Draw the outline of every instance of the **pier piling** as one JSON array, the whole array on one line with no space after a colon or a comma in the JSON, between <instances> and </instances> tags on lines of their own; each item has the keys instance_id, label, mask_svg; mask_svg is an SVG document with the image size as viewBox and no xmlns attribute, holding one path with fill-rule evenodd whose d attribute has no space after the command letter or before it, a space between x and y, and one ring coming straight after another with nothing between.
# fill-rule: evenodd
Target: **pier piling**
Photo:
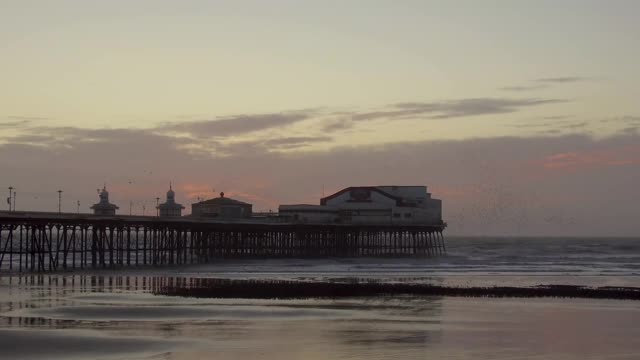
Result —
<instances>
[{"instance_id":1,"label":"pier piling","mask_svg":"<svg viewBox=\"0 0 640 360\"><path fill-rule=\"evenodd\" d=\"M41 216L16 213L0 213L0 271L19 271L40 272L87 268L109 268L152 265L158 266L207 263L219 258L348 257L363 257L406 256L429 257L441 255L446 252L442 225L382 225L320 224L215 222L186 218L171 219L132 216L110 217L65 214Z\"/></svg>"}]
</instances>

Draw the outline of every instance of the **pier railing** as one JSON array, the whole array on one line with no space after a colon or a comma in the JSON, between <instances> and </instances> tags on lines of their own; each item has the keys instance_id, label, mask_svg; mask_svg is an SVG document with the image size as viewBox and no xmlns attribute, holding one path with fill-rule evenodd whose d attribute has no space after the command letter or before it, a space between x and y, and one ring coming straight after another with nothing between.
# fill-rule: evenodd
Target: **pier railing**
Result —
<instances>
[{"instance_id":1,"label":"pier railing","mask_svg":"<svg viewBox=\"0 0 640 360\"><path fill-rule=\"evenodd\" d=\"M128 266L197 264L211 262L218 258L327 257L434 256L442 254L446 252L443 234L444 225L371 225L216 222L185 218L140 217L136 216L106 217L84 215L12 214L0 214L0 271L52 271L83 268L111 268Z\"/></svg>"}]
</instances>

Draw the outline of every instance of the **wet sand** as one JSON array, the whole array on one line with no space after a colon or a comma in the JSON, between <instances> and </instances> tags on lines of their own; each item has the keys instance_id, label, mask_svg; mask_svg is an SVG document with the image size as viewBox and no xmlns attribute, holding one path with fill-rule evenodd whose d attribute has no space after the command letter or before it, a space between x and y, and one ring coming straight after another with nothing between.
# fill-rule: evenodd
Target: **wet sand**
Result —
<instances>
[{"instance_id":1,"label":"wet sand","mask_svg":"<svg viewBox=\"0 0 640 360\"><path fill-rule=\"evenodd\" d=\"M174 348L179 342L165 341L155 338L107 336L98 331L92 330L39 330L27 328L17 329L0 329L0 345L1 353L0 358L7 359L88 359L99 356L124 358L135 357L150 357L154 355Z\"/></svg>"},{"instance_id":2,"label":"wet sand","mask_svg":"<svg viewBox=\"0 0 640 360\"><path fill-rule=\"evenodd\" d=\"M637 301L538 298L534 299L490 298L470 298L401 295L328 299L294 299L290 300L191 298L155 295L153 290L170 280L156 276L95 273L82 275L0 276L0 358L17 359L374 359L637 359L640 355L640 309Z\"/></svg>"}]
</instances>

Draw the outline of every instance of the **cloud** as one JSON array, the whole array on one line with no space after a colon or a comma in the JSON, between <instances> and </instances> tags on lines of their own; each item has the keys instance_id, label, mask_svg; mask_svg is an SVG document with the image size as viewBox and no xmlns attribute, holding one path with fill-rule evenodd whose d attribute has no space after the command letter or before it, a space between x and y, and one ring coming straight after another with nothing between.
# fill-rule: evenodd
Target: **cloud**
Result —
<instances>
[{"instance_id":1,"label":"cloud","mask_svg":"<svg viewBox=\"0 0 640 360\"><path fill-rule=\"evenodd\" d=\"M240 115L213 120L194 121L166 124L156 130L165 132L169 131L176 132L182 132L190 134L196 137L221 137L249 133L262 130L287 126L310 118L310 113L306 112L293 112L289 113L282 113L247 115Z\"/></svg>"},{"instance_id":2,"label":"cloud","mask_svg":"<svg viewBox=\"0 0 640 360\"><path fill-rule=\"evenodd\" d=\"M511 124L507 126L518 128L532 128L549 127L553 126L557 124L556 122L528 122L524 123L521 123Z\"/></svg>"},{"instance_id":3,"label":"cloud","mask_svg":"<svg viewBox=\"0 0 640 360\"><path fill-rule=\"evenodd\" d=\"M542 167L548 169L575 170L582 170L586 168L629 165L640 164L640 146L622 146L624 147L609 148L581 151L575 151L558 153L547 156L541 162Z\"/></svg>"},{"instance_id":4,"label":"cloud","mask_svg":"<svg viewBox=\"0 0 640 360\"><path fill-rule=\"evenodd\" d=\"M7 139L12 143L21 144L25 144L37 146L47 146L52 144L56 139L48 135L43 135L30 134L26 135L18 135Z\"/></svg>"},{"instance_id":5,"label":"cloud","mask_svg":"<svg viewBox=\"0 0 640 360\"><path fill-rule=\"evenodd\" d=\"M21 128L26 126L32 121L28 120L18 120L20 121L0 122L0 128Z\"/></svg>"},{"instance_id":6,"label":"cloud","mask_svg":"<svg viewBox=\"0 0 640 360\"><path fill-rule=\"evenodd\" d=\"M621 123L633 125L640 125L640 116L626 115L628 116L611 117L613 118L602 119L601 122L606 123Z\"/></svg>"},{"instance_id":7,"label":"cloud","mask_svg":"<svg viewBox=\"0 0 640 360\"><path fill-rule=\"evenodd\" d=\"M28 116L16 115L12 115L7 117L9 119L15 120L30 121L28 122L34 121L48 120L52 119L48 117Z\"/></svg>"},{"instance_id":8,"label":"cloud","mask_svg":"<svg viewBox=\"0 0 640 360\"><path fill-rule=\"evenodd\" d=\"M547 117L543 117L544 120L553 120L551 121L530 121L506 125L514 128L535 130L535 134L546 135L553 135L567 133L567 131L574 131L579 129L583 129L589 126L592 122L584 121L576 121L566 120L570 116L549 116Z\"/></svg>"},{"instance_id":9,"label":"cloud","mask_svg":"<svg viewBox=\"0 0 640 360\"><path fill-rule=\"evenodd\" d=\"M586 126L590 123L585 121L586 122L578 122L559 124L558 127L568 129L575 129L587 127Z\"/></svg>"},{"instance_id":10,"label":"cloud","mask_svg":"<svg viewBox=\"0 0 640 360\"><path fill-rule=\"evenodd\" d=\"M535 134L544 135L557 135L562 133L562 130L555 128L550 128L552 129L537 130L535 133Z\"/></svg>"},{"instance_id":11,"label":"cloud","mask_svg":"<svg viewBox=\"0 0 640 360\"><path fill-rule=\"evenodd\" d=\"M222 157L200 156L176 146L174 137L158 135L152 132L108 130L95 133L65 129L55 134L69 136L69 146L52 149L18 144L0 145L0 166L5 184L20 184L19 209L56 210L57 206L56 189L64 189L63 210L75 211L75 202L80 200L82 212L97 201L95 189L107 181L113 202L128 210L128 202L134 201L134 213L141 214L144 203L148 215L155 204L155 197L165 195L169 181L173 181L178 201L189 209L196 196L210 197L221 191L252 202L257 210L273 209L276 204L298 203L318 203L324 186L326 194L353 185L404 184L426 184L435 197L444 199L445 220L450 224L446 234L473 234L634 235L640 231L635 214L640 198L636 183L640 175L639 135L622 135L596 140L587 136L573 135L518 137L502 137L453 141L425 141L363 146L345 145L322 151L285 153L265 151L263 143L254 144L254 151L239 150ZM275 143L290 143L328 140L319 137L288 136ZM574 222L549 220L575 218ZM83 136L99 139L95 141L84 141Z\"/></svg>"},{"instance_id":12,"label":"cloud","mask_svg":"<svg viewBox=\"0 0 640 360\"><path fill-rule=\"evenodd\" d=\"M38 141L46 145L46 143L59 145L64 144L69 146L80 143L91 142L100 142L119 143L133 141L139 136L149 134L148 130L132 129L91 129L66 126L60 127L41 127L31 127L23 134L7 139L11 142L30 141Z\"/></svg>"},{"instance_id":13,"label":"cloud","mask_svg":"<svg viewBox=\"0 0 640 360\"><path fill-rule=\"evenodd\" d=\"M346 130L350 129L354 127L353 121L349 118L345 118L343 119L337 119L325 122L322 128L323 131L327 133L337 132L342 130Z\"/></svg>"},{"instance_id":14,"label":"cloud","mask_svg":"<svg viewBox=\"0 0 640 360\"><path fill-rule=\"evenodd\" d=\"M514 92L522 92L538 90L545 89L550 87L556 85L579 82L590 80L592 79L587 77L571 76L567 76L563 77L554 77L534 79L529 83L525 85L517 85L507 86L499 88L500 90Z\"/></svg>"},{"instance_id":15,"label":"cloud","mask_svg":"<svg viewBox=\"0 0 640 360\"><path fill-rule=\"evenodd\" d=\"M71 127L32 127L26 132L4 138L5 142L10 144L36 146L55 148L60 147L81 148L86 144L95 144L99 143L128 146L140 139L151 138L170 144L177 149L189 154L207 157L216 156L244 155L259 152L281 151L297 149L316 143L333 141L332 137L324 135L314 136L271 137L237 141L232 140L226 141L217 137L205 137L201 134L197 138L178 136L173 136L155 129L90 129Z\"/></svg>"},{"instance_id":16,"label":"cloud","mask_svg":"<svg viewBox=\"0 0 640 360\"><path fill-rule=\"evenodd\" d=\"M560 83L569 83L580 82L585 81L591 79L586 77L572 76L567 76L565 77L556 77L544 78L536 79L535 81L543 83L559 84Z\"/></svg>"},{"instance_id":17,"label":"cloud","mask_svg":"<svg viewBox=\"0 0 640 360\"><path fill-rule=\"evenodd\" d=\"M214 153L218 156L232 157L234 156L238 157L251 156L258 153L264 153L284 151L302 148L315 143L326 142L330 142L334 138L327 136L303 136L297 137L286 137L229 142L225 143L221 142L217 142L206 149L204 153Z\"/></svg>"},{"instance_id":18,"label":"cloud","mask_svg":"<svg viewBox=\"0 0 640 360\"><path fill-rule=\"evenodd\" d=\"M215 156L249 155L259 152L289 152L298 151L317 143L330 143L334 140L329 134L356 127L361 122L376 120L390 121L415 118L442 119L502 114L516 112L528 107L534 107L567 102L563 99L513 98L470 98L435 102L409 102L390 104L377 111L347 111L333 112L329 109L311 109L274 113L228 116L212 120L184 121L165 123L153 128L141 129L95 129L45 126L29 127L17 134L4 137L3 142L27 145L50 147L79 147L80 144L94 142L129 143L139 137L153 136L170 144L177 149L199 158ZM289 136L283 136L277 133L286 128L309 119L309 129L302 137L297 131L286 129Z\"/></svg>"},{"instance_id":19,"label":"cloud","mask_svg":"<svg viewBox=\"0 0 640 360\"><path fill-rule=\"evenodd\" d=\"M306 145L311 143L322 142L327 142L332 140L334 138L327 136L317 136L313 137L305 136L299 137L292 137L276 138L264 141L262 144L268 147L271 146L301 146Z\"/></svg>"},{"instance_id":20,"label":"cloud","mask_svg":"<svg viewBox=\"0 0 640 360\"><path fill-rule=\"evenodd\" d=\"M537 90L546 88L547 86L548 85L540 84L536 84L534 85L530 85L512 86L508 86L500 88L500 90L516 92L521 92Z\"/></svg>"},{"instance_id":21,"label":"cloud","mask_svg":"<svg viewBox=\"0 0 640 360\"><path fill-rule=\"evenodd\" d=\"M471 98L465 99L437 102L420 102L400 103L392 105L387 110L362 113L357 113L352 116L353 121L366 121L375 120L383 118L394 119L402 119L411 117L424 116L433 119L443 119L497 114L512 113L524 108L530 107L568 102L564 99L538 99L534 98L524 99L496 98Z\"/></svg>"},{"instance_id":22,"label":"cloud","mask_svg":"<svg viewBox=\"0 0 640 360\"><path fill-rule=\"evenodd\" d=\"M38 146L75 146L79 143L88 142L126 142L131 138L153 134L167 139L176 147L193 155L204 156L226 156L235 151L246 153L257 151L283 151L297 149L319 142L330 142L332 139L325 135L353 128L360 122L375 120L397 120L417 118L440 119L509 113L519 111L524 108L566 102L562 99L547 99L527 98L523 99L501 98L470 98L435 102L408 102L388 105L377 111L333 111L321 108L273 113L227 116L209 120L187 120L164 123L152 128L142 129L92 129L72 127L36 126L29 126L29 120L14 121L0 126L23 126L19 134L6 134L2 141ZM278 137L277 132L309 119L310 131L303 136L292 136Z\"/></svg>"}]
</instances>

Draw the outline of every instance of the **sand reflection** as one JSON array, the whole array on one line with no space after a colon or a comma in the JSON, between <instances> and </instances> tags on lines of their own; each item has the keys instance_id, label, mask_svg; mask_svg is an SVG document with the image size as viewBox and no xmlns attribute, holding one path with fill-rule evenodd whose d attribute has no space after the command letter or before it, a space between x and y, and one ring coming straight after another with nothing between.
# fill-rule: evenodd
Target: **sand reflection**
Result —
<instances>
[{"instance_id":1,"label":"sand reflection","mask_svg":"<svg viewBox=\"0 0 640 360\"><path fill-rule=\"evenodd\" d=\"M586 359L637 359L637 351L640 347L640 310L633 301L533 299L502 299L405 296L379 296L363 298L317 299L277 299L197 298L155 295L160 288L200 286L209 282L193 278L149 275L91 274L50 274L0 279L0 357L10 359L151 359L174 360L219 359L229 360L246 359L393 359L453 358L458 359L575 359L575 353Z\"/></svg>"},{"instance_id":2,"label":"sand reflection","mask_svg":"<svg viewBox=\"0 0 640 360\"><path fill-rule=\"evenodd\" d=\"M0 349L2 349L2 358L9 359L66 359L79 358L83 359L121 357L125 355L139 357L147 356L166 351L176 346L178 342L140 337L126 337L106 336L97 331L57 330L13 330L0 330Z\"/></svg>"}]
</instances>

